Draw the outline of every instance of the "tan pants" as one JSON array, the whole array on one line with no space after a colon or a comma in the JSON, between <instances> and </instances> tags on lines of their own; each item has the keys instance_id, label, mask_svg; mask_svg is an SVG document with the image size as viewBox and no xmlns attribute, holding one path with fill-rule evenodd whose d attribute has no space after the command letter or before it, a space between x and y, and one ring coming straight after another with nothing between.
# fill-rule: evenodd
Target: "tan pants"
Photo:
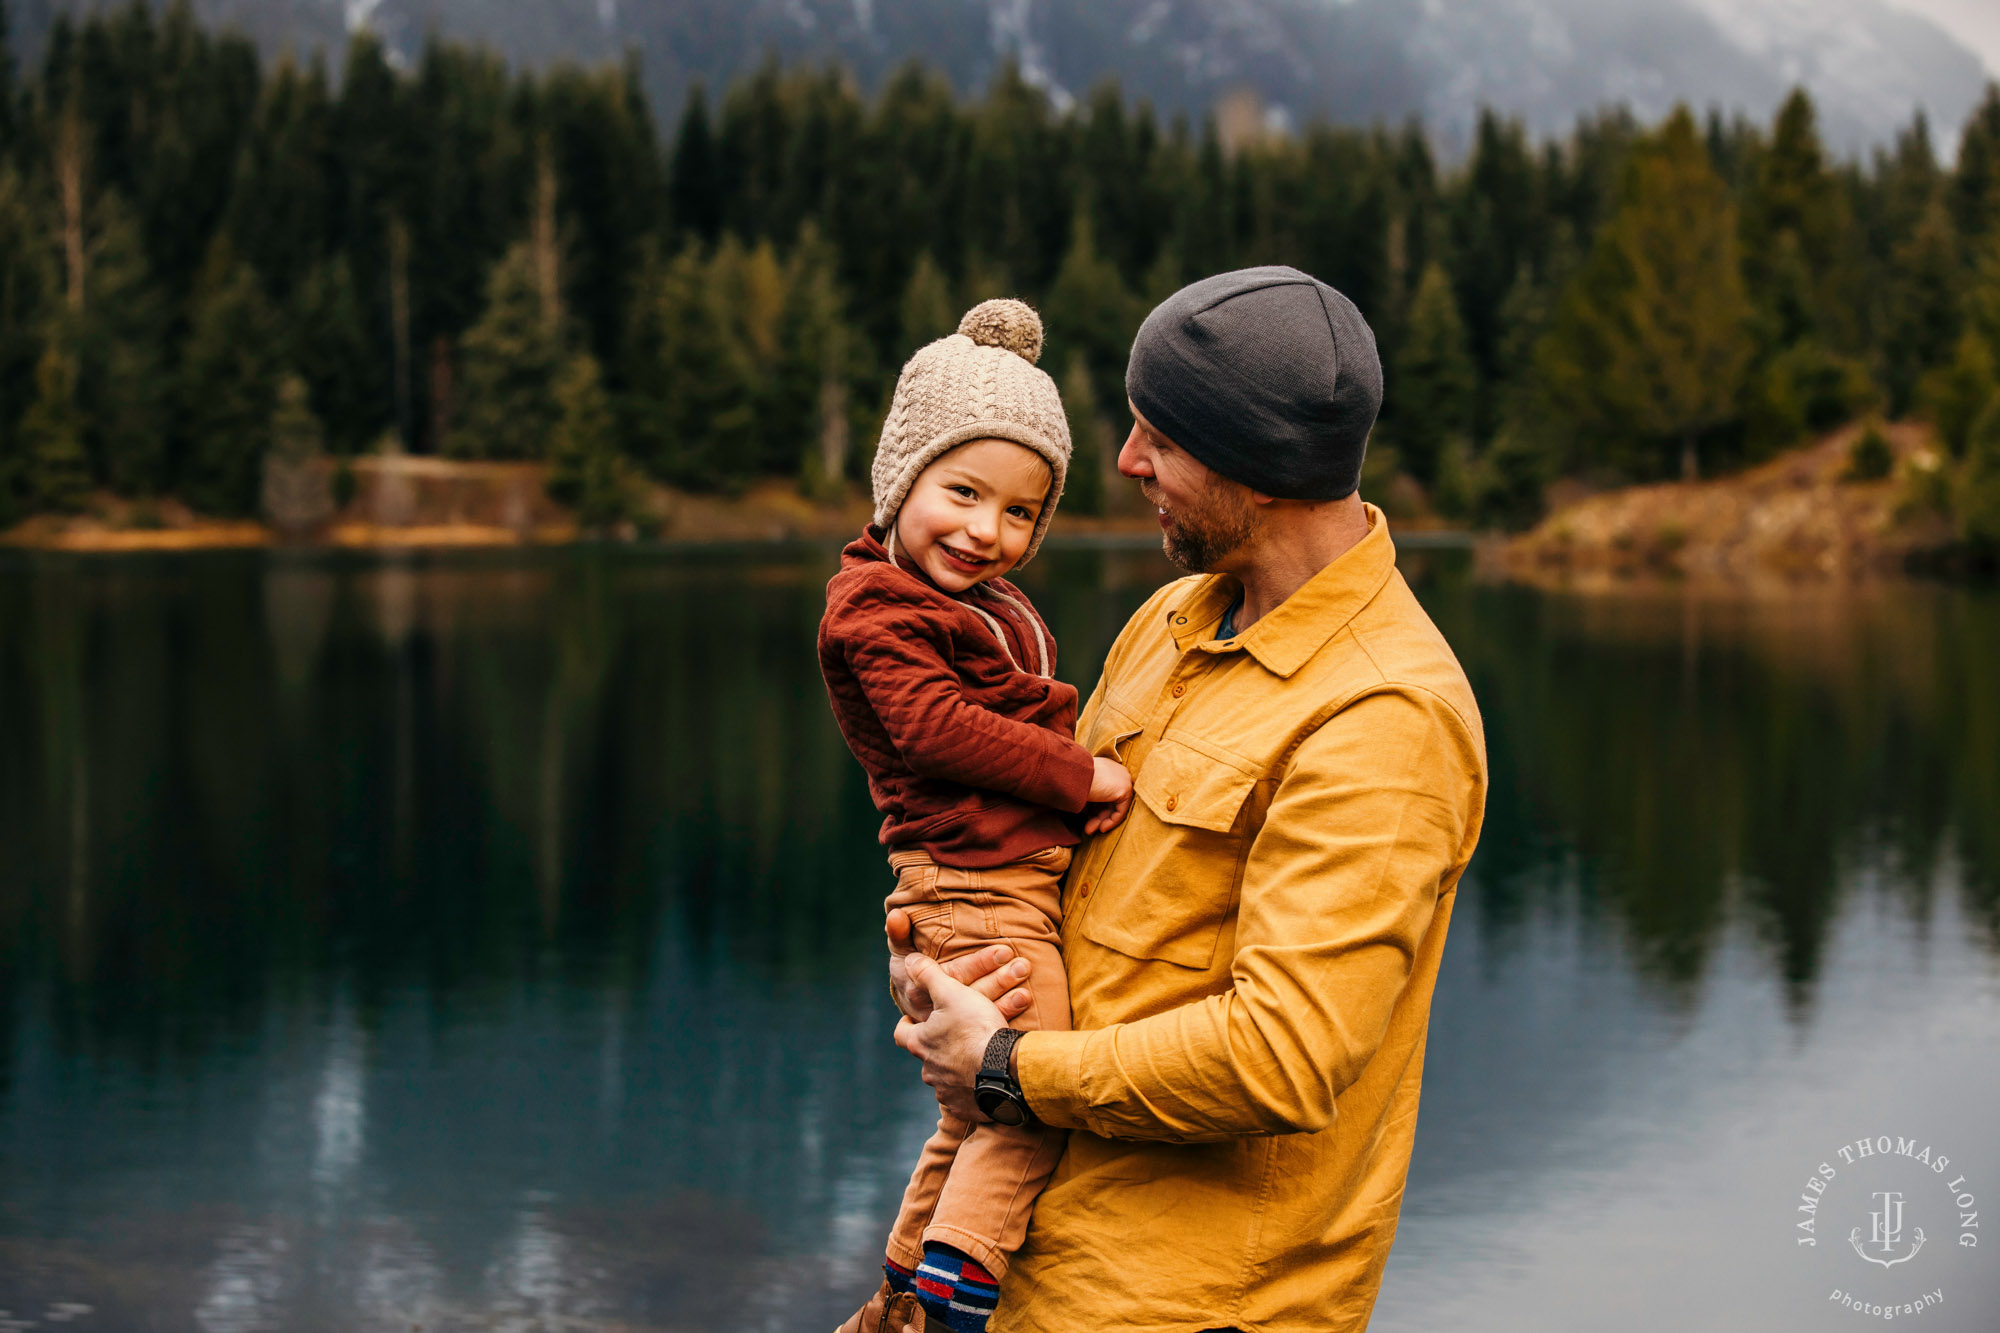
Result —
<instances>
[{"instance_id":1,"label":"tan pants","mask_svg":"<svg viewBox=\"0 0 2000 1333\"><path fill-rule=\"evenodd\" d=\"M1068 1030L1072 1021L1059 944L1060 884L1072 856L1068 848L1056 847L999 867L979 871L941 866L922 851L898 851L889 860L899 880L884 909L904 908L913 919L916 948L940 962L1003 942L1032 964L1029 1008L1011 1025L1022 1030ZM1009 1258L1024 1239L1033 1202L1053 1172L1065 1140L1059 1130L970 1123L941 1112L938 1128L923 1148L886 1247L889 1258L910 1268L918 1266L925 1241L944 1243L970 1255L996 1277L1004 1276Z\"/></svg>"}]
</instances>

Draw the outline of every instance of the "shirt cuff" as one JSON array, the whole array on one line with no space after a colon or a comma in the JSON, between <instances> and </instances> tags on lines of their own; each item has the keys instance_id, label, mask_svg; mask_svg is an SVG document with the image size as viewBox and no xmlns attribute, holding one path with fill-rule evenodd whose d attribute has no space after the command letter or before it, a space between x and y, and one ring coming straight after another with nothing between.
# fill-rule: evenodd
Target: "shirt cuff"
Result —
<instances>
[{"instance_id":1,"label":"shirt cuff","mask_svg":"<svg viewBox=\"0 0 2000 1333\"><path fill-rule=\"evenodd\" d=\"M1070 1129L1086 1128L1087 1104L1081 1090L1081 1070L1083 1055L1091 1034L1085 1032L1036 1030L1028 1032L1017 1042L1014 1053L1017 1078L1023 1095L1036 1119L1047 1126Z\"/></svg>"},{"instance_id":2,"label":"shirt cuff","mask_svg":"<svg viewBox=\"0 0 2000 1333\"><path fill-rule=\"evenodd\" d=\"M1056 747L1045 755L1036 777L1035 785L1043 790L1037 802L1070 815L1079 813L1088 805L1088 796L1095 772L1095 761L1090 752L1072 740L1058 736Z\"/></svg>"}]
</instances>

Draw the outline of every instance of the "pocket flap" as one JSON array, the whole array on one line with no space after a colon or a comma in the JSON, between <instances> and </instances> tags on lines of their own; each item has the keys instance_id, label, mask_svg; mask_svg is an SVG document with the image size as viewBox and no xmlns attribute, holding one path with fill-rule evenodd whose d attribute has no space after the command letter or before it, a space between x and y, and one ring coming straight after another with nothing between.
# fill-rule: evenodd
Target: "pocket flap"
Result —
<instances>
[{"instance_id":1,"label":"pocket flap","mask_svg":"<svg viewBox=\"0 0 2000 1333\"><path fill-rule=\"evenodd\" d=\"M1086 732L1079 734L1078 741L1096 757L1122 758L1121 751L1126 742L1139 735L1143 729L1141 723L1121 709L1117 704L1108 700L1101 700Z\"/></svg>"},{"instance_id":2,"label":"pocket flap","mask_svg":"<svg viewBox=\"0 0 2000 1333\"><path fill-rule=\"evenodd\" d=\"M1170 736L1163 736L1151 751L1134 779L1135 792L1157 819L1165 823L1219 832L1229 832L1257 778L1233 761Z\"/></svg>"}]
</instances>

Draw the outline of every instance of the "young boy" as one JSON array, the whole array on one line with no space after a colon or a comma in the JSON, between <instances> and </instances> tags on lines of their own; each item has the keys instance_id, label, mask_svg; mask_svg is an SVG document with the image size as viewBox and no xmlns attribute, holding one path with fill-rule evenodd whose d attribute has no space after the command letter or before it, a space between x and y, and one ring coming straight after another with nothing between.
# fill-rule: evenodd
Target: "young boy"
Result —
<instances>
[{"instance_id":1,"label":"young boy","mask_svg":"<svg viewBox=\"0 0 2000 1333\"><path fill-rule=\"evenodd\" d=\"M1003 941L1032 963L1030 1005L1013 1027L1067 1029L1071 1017L1059 949L1060 883L1080 834L1114 827L1131 801L1131 776L1114 760L1094 757L1073 739L1078 693L1052 677L1056 645L1025 596L1001 578L1035 553L1062 490L1072 446L1056 385L1036 365L1043 333L1035 311L1016 300L981 303L964 317L957 333L920 348L901 373L873 465L875 523L843 551L841 571L829 582L818 650L834 711L850 747L866 770L897 882L884 907L910 913L917 947L940 962ZM973 1124L943 1114L914 1171L887 1245L883 1288L836 1333L901 1333L906 1321L959 1333L983 1331L1008 1261L1025 1236L1029 1210L1060 1156L1061 1135L1031 1124Z\"/></svg>"}]
</instances>

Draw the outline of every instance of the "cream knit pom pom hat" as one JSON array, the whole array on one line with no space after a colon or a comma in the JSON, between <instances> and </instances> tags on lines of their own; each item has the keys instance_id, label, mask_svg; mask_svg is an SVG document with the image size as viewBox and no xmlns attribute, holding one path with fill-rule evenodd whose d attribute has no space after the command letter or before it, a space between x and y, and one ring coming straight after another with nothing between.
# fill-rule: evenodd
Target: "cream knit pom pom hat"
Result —
<instances>
[{"instance_id":1,"label":"cream knit pom pom hat","mask_svg":"<svg viewBox=\"0 0 2000 1333\"><path fill-rule=\"evenodd\" d=\"M965 314L956 332L919 349L901 371L874 458L872 472L876 524L889 533L913 482L925 467L952 448L976 439L997 438L1020 444L1041 456L1051 468L1052 482L1021 564L1032 558L1046 532L1063 489L1072 447L1066 418L1055 382L1035 365L1042 349L1043 329L1035 310L1016 299L986 300Z\"/></svg>"}]
</instances>

